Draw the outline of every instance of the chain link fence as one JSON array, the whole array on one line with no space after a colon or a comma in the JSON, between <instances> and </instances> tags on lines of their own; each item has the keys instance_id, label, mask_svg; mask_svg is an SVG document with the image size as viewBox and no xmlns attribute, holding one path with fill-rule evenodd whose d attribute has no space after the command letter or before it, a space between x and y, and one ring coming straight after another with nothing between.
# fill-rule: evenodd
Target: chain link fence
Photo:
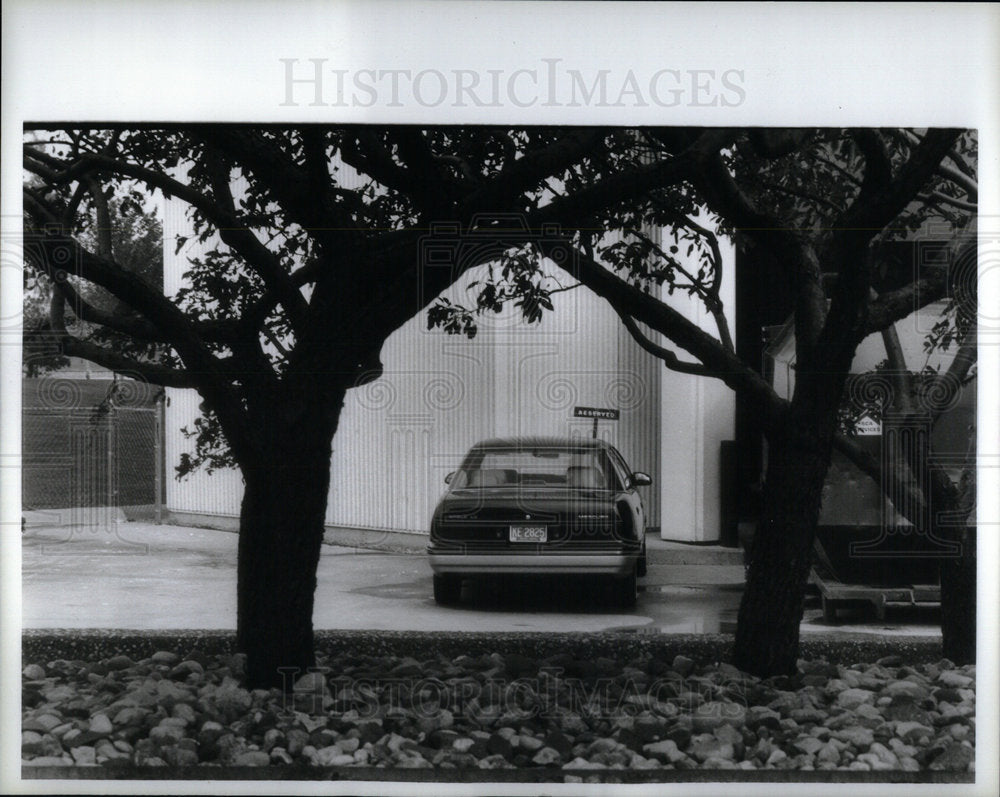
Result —
<instances>
[{"instance_id":1,"label":"chain link fence","mask_svg":"<svg viewBox=\"0 0 1000 797\"><path fill-rule=\"evenodd\" d=\"M59 510L59 516L70 525L112 526L122 511L126 517L161 520L163 497L162 407L158 401L148 406L119 406L107 400L93 406L80 406L84 401L66 401L67 406L24 407L22 415L22 506L24 511Z\"/></svg>"}]
</instances>

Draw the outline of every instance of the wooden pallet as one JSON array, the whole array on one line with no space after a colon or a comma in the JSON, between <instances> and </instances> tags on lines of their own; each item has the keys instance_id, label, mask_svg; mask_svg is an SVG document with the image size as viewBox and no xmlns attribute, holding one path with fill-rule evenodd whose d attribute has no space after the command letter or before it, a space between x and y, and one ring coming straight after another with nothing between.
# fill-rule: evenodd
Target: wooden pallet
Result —
<instances>
[{"instance_id":1,"label":"wooden pallet","mask_svg":"<svg viewBox=\"0 0 1000 797\"><path fill-rule=\"evenodd\" d=\"M842 582L836 575L818 540L815 546L815 561L809 580L816 585L821 595L823 616L826 622L836 622L838 609L842 604L866 602L874 606L878 620L884 620L886 607L889 603L910 605L940 603L940 586L936 584L915 584L892 586L876 586Z\"/></svg>"}]
</instances>

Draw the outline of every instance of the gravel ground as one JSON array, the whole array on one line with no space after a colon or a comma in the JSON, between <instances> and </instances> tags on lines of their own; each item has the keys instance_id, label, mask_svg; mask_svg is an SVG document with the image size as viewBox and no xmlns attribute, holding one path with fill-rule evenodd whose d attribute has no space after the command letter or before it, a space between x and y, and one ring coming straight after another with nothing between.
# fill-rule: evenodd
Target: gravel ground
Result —
<instances>
[{"instance_id":1,"label":"gravel ground","mask_svg":"<svg viewBox=\"0 0 1000 797\"><path fill-rule=\"evenodd\" d=\"M797 676L757 679L711 657L713 639L684 647L684 639L661 644L619 638L617 647L549 638L549 647L485 639L461 634L432 646L379 636L382 646L350 644L366 635L330 636L320 647L316 672L287 674L287 691L242 689L243 657L230 652L231 638L221 636L117 638L98 655L93 637L77 637L77 649L62 635L27 636L24 642L22 756L26 775L34 767L200 767L209 778L213 767L342 768L364 780L364 769L402 769L465 770L481 778L486 770L548 769L569 783L591 778L595 770L768 770L935 773L964 780L974 771L975 667L903 656L898 653L860 663L849 656L858 646L833 646L843 657L805 652ZM89 645L89 658L57 658L46 654L81 655Z\"/></svg>"}]
</instances>

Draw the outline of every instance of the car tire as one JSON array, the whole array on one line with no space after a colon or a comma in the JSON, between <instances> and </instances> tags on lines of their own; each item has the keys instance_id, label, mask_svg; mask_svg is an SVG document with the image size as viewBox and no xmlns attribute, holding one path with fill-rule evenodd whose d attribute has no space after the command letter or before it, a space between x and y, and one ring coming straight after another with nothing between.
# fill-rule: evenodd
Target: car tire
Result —
<instances>
[{"instance_id":1,"label":"car tire","mask_svg":"<svg viewBox=\"0 0 1000 797\"><path fill-rule=\"evenodd\" d=\"M441 605L449 605L458 603L460 599L462 585L461 576L454 574L435 574L433 577L433 589L435 602Z\"/></svg>"},{"instance_id":2,"label":"car tire","mask_svg":"<svg viewBox=\"0 0 1000 797\"><path fill-rule=\"evenodd\" d=\"M641 553L637 561L636 570L637 577L645 577L647 574L647 555L645 539L644 538L642 545Z\"/></svg>"},{"instance_id":3,"label":"car tire","mask_svg":"<svg viewBox=\"0 0 1000 797\"><path fill-rule=\"evenodd\" d=\"M620 608L630 608L636 605L638 592L637 575L637 566L632 568L629 574L623 577L615 578L613 582L614 596L614 602Z\"/></svg>"}]
</instances>

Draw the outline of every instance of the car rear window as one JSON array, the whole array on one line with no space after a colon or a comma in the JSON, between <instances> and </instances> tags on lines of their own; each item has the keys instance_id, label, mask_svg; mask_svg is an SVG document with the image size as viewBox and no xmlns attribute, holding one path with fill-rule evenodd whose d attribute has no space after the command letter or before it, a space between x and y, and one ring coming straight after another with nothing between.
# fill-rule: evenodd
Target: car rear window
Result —
<instances>
[{"instance_id":1,"label":"car rear window","mask_svg":"<svg viewBox=\"0 0 1000 797\"><path fill-rule=\"evenodd\" d=\"M611 485L605 464L596 450L582 450L542 448L528 449L488 449L473 452L463 467L461 481L455 487L482 488L502 488L516 486L576 488L587 489L609 489Z\"/></svg>"}]
</instances>

